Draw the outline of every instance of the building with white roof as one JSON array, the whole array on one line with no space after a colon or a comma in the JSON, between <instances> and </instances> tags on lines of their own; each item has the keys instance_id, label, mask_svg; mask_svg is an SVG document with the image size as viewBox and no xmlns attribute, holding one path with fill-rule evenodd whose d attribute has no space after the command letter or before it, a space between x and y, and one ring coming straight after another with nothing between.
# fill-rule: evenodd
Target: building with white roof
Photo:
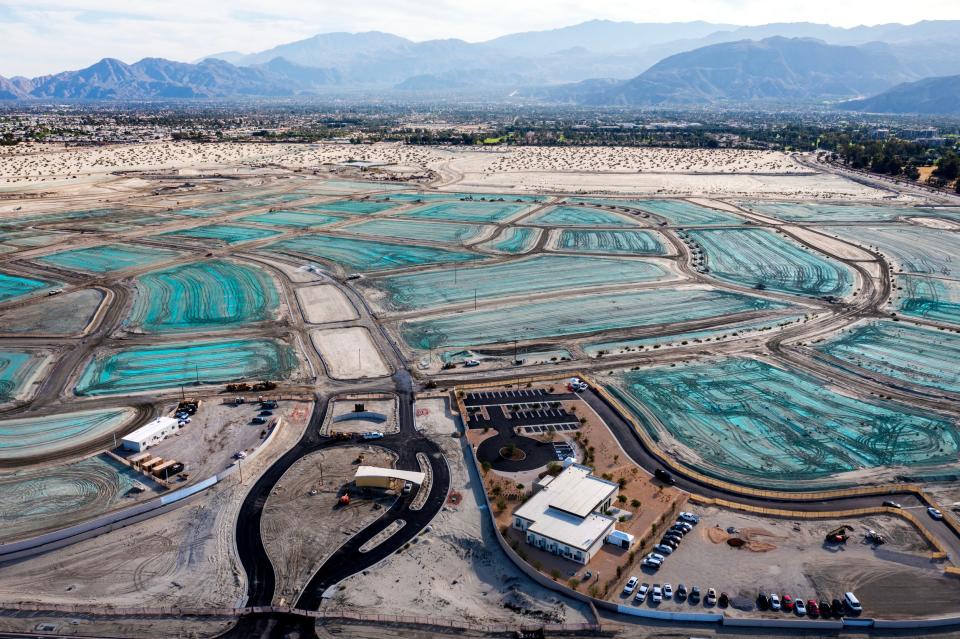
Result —
<instances>
[{"instance_id":1,"label":"building with white roof","mask_svg":"<svg viewBox=\"0 0 960 639\"><path fill-rule=\"evenodd\" d=\"M421 485L425 478L425 473L421 472L400 470L392 468L387 468L367 466L358 466L355 476L355 483L356 487L390 489L396 487L399 482L410 482L417 485Z\"/></svg>"},{"instance_id":2,"label":"building with white roof","mask_svg":"<svg viewBox=\"0 0 960 639\"><path fill-rule=\"evenodd\" d=\"M559 475L548 481L541 480L537 484L538 491L524 504L514 512L512 525L515 529L526 532L526 542L535 547L583 564L588 563L614 528L615 519L602 514L610 508L618 493L619 485L592 475L589 467L577 464L570 464Z\"/></svg>"},{"instance_id":3,"label":"building with white roof","mask_svg":"<svg viewBox=\"0 0 960 639\"><path fill-rule=\"evenodd\" d=\"M123 437L121 441L124 449L140 452L145 450L150 446L157 444L168 436L179 430L179 420L169 417L164 416L152 421Z\"/></svg>"}]
</instances>

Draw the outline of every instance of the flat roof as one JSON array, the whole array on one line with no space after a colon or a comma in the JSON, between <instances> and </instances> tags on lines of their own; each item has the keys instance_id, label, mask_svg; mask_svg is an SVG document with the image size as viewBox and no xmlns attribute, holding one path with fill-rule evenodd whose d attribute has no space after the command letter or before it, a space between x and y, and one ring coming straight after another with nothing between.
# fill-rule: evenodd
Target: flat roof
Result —
<instances>
[{"instance_id":1,"label":"flat roof","mask_svg":"<svg viewBox=\"0 0 960 639\"><path fill-rule=\"evenodd\" d=\"M121 441L140 442L149 439L158 433L178 424L178 420L171 417L160 417L144 425L123 437Z\"/></svg>"},{"instance_id":2,"label":"flat roof","mask_svg":"<svg viewBox=\"0 0 960 639\"><path fill-rule=\"evenodd\" d=\"M355 478L359 478L384 477L409 481L418 485L422 484L425 478L425 474L421 472L398 470L399 469L364 466L359 466L356 473Z\"/></svg>"},{"instance_id":3,"label":"flat roof","mask_svg":"<svg viewBox=\"0 0 960 639\"><path fill-rule=\"evenodd\" d=\"M617 484L593 476L589 467L577 464L571 464L515 511L514 515L532 522L527 530L578 549L587 550L598 538L606 533L614 523L613 519L593 512L594 508L619 488Z\"/></svg>"},{"instance_id":4,"label":"flat roof","mask_svg":"<svg viewBox=\"0 0 960 639\"><path fill-rule=\"evenodd\" d=\"M572 547L586 551L615 524L613 519L599 514L592 514L587 517L583 518L552 508L546 509L527 530Z\"/></svg>"}]
</instances>

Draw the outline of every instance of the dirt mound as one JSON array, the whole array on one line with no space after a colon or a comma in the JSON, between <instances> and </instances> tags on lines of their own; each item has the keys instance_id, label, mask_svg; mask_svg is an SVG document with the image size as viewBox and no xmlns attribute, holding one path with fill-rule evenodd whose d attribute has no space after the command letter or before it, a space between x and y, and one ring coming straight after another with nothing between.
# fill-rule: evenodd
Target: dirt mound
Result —
<instances>
[{"instance_id":1,"label":"dirt mound","mask_svg":"<svg viewBox=\"0 0 960 639\"><path fill-rule=\"evenodd\" d=\"M723 543L729 539L731 536L718 526L716 526L707 530L707 535L711 542L715 544L719 544Z\"/></svg>"}]
</instances>

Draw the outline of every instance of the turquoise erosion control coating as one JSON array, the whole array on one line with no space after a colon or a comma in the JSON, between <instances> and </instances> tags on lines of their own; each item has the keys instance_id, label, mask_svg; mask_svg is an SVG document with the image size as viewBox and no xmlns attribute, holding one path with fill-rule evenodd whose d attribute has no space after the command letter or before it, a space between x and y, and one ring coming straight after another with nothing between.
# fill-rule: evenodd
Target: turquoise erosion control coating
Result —
<instances>
[{"instance_id":1,"label":"turquoise erosion control coating","mask_svg":"<svg viewBox=\"0 0 960 639\"><path fill-rule=\"evenodd\" d=\"M377 236L387 238L402 238L406 239L458 244L471 240L484 231L484 226L470 224L389 219L372 219L341 228L341 231L359 235Z\"/></svg>"},{"instance_id":2,"label":"turquoise erosion control coating","mask_svg":"<svg viewBox=\"0 0 960 639\"><path fill-rule=\"evenodd\" d=\"M687 289L683 290L651 290L604 294L518 304L493 310L470 311L454 315L408 322L401 326L402 337L412 348L424 350L445 347L466 348L481 345L581 334L639 326L651 326L718 317L739 313L787 308L785 304L742 294L714 290Z\"/></svg>"},{"instance_id":3,"label":"turquoise erosion control coating","mask_svg":"<svg viewBox=\"0 0 960 639\"><path fill-rule=\"evenodd\" d=\"M25 384L47 357L26 351L0 350L0 402L8 402L15 398L17 394L23 390Z\"/></svg>"},{"instance_id":4,"label":"turquoise erosion control coating","mask_svg":"<svg viewBox=\"0 0 960 639\"><path fill-rule=\"evenodd\" d=\"M87 365L75 389L76 395L103 395L129 393L201 383L223 383L237 380L285 378L297 365L293 348L272 340L250 339L140 347L135 347L109 355L97 357Z\"/></svg>"},{"instance_id":5,"label":"turquoise erosion control coating","mask_svg":"<svg viewBox=\"0 0 960 639\"><path fill-rule=\"evenodd\" d=\"M325 260L339 265L348 271L367 271L384 270L435 263L448 263L467 262L483 258L482 256L467 252L410 244L396 244L367 240L320 235L310 235L282 241L269 245L265 249L286 252L291 252Z\"/></svg>"},{"instance_id":6,"label":"turquoise erosion control coating","mask_svg":"<svg viewBox=\"0 0 960 639\"><path fill-rule=\"evenodd\" d=\"M311 197L308 193L291 193L289 194L276 194L255 198L243 198L220 203L216 203L175 211L176 214L194 217L208 217L250 209L267 207L278 204L287 204Z\"/></svg>"},{"instance_id":7,"label":"turquoise erosion control coating","mask_svg":"<svg viewBox=\"0 0 960 639\"><path fill-rule=\"evenodd\" d=\"M302 208L313 211L327 211L339 214L365 215L383 212L396 207L400 204L385 201L353 200L345 200L333 202L313 204Z\"/></svg>"},{"instance_id":8,"label":"turquoise erosion control coating","mask_svg":"<svg viewBox=\"0 0 960 639\"><path fill-rule=\"evenodd\" d=\"M765 229L692 230L689 234L703 249L710 276L735 284L801 295L842 297L851 291L855 280L855 273L844 264L832 261L822 255L783 238Z\"/></svg>"},{"instance_id":9,"label":"turquoise erosion control coating","mask_svg":"<svg viewBox=\"0 0 960 639\"><path fill-rule=\"evenodd\" d=\"M278 232L265 229L225 224L214 224L195 228L169 232L161 234L160 237L183 237L201 240L210 240L227 244L233 244L268 238L278 235Z\"/></svg>"},{"instance_id":10,"label":"turquoise erosion control coating","mask_svg":"<svg viewBox=\"0 0 960 639\"><path fill-rule=\"evenodd\" d=\"M778 202L744 201L738 203L744 208L761 214L788 221L809 222L825 221L838 222L889 221L905 217L934 217L960 220L960 212L940 209L930 209L899 206L888 206L853 204L837 204L806 202Z\"/></svg>"},{"instance_id":11,"label":"turquoise erosion control coating","mask_svg":"<svg viewBox=\"0 0 960 639\"><path fill-rule=\"evenodd\" d=\"M700 226L737 225L745 223L743 219L732 213L717 210L680 200L650 199L636 200L575 199L575 201L625 207L648 212L664 218L673 226Z\"/></svg>"},{"instance_id":12,"label":"turquoise erosion control coating","mask_svg":"<svg viewBox=\"0 0 960 639\"><path fill-rule=\"evenodd\" d=\"M454 202L444 202L432 204L405 212L400 214L408 218L451 220L457 221L486 223L500 222L528 208L530 204L524 203L466 201L458 201Z\"/></svg>"},{"instance_id":13,"label":"turquoise erosion control coating","mask_svg":"<svg viewBox=\"0 0 960 639\"><path fill-rule=\"evenodd\" d=\"M37 262L75 271L94 273L104 273L149 265L174 259L181 255L177 252L153 247L142 247L132 245L113 244L65 251L37 258Z\"/></svg>"},{"instance_id":14,"label":"turquoise erosion control coating","mask_svg":"<svg viewBox=\"0 0 960 639\"><path fill-rule=\"evenodd\" d=\"M560 235L557 245L558 249L567 251L645 255L657 256L667 254L667 249L655 233L642 230L617 231L611 230L563 230Z\"/></svg>"},{"instance_id":15,"label":"turquoise erosion control coating","mask_svg":"<svg viewBox=\"0 0 960 639\"><path fill-rule=\"evenodd\" d=\"M896 272L934 275L946 277L956 277L960 272L960 236L957 232L916 226L902 227L835 226L824 228L825 232L862 245L873 246L893 261Z\"/></svg>"},{"instance_id":16,"label":"turquoise erosion control coating","mask_svg":"<svg viewBox=\"0 0 960 639\"><path fill-rule=\"evenodd\" d=\"M816 346L817 350L839 359L848 364L913 384L951 393L960 393L960 334L918 327L901 322L879 321L856 326L825 342Z\"/></svg>"},{"instance_id":17,"label":"turquoise erosion control coating","mask_svg":"<svg viewBox=\"0 0 960 639\"><path fill-rule=\"evenodd\" d=\"M620 373L616 384L623 399L636 409L640 405L658 420L670 435L697 455L694 466L717 477L730 478L731 473L752 479L753 485L776 485L779 480L813 480L844 472L886 466L931 466L956 462L960 441L955 424L892 402L866 402L831 391L819 380L777 368L764 362L743 358L735 358L718 362L656 368ZM659 432L640 410L636 412L652 436L659 439Z\"/></svg>"},{"instance_id":18,"label":"turquoise erosion control coating","mask_svg":"<svg viewBox=\"0 0 960 639\"><path fill-rule=\"evenodd\" d=\"M484 244L484 247L505 253L516 254L524 252L532 247L537 236L535 229L528 228L512 227L507 229L497 238Z\"/></svg>"},{"instance_id":19,"label":"turquoise erosion control coating","mask_svg":"<svg viewBox=\"0 0 960 639\"><path fill-rule=\"evenodd\" d=\"M670 277L669 273L661 265L636 259L557 255L539 255L532 258L455 270L447 269L385 277L369 283L387 293L387 304L393 309L408 310L461 302L531 293L590 287L601 285L650 282Z\"/></svg>"},{"instance_id":20,"label":"turquoise erosion control coating","mask_svg":"<svg viewBox=\"0 0 960 639\"><path fill-rule=\"evenodd\" d=\"M636 226L642 224L637 220L632 219L626 214L615 213L587 207L573 206L557 206L545 210L522 221L522 224L552 226L604 226L625 227Z\"/></svg>"},{"instance_id":21,"label":"turquoise erosion control coating","mask_svg":"<svg viewBox=\"0 0 960 639\"><path fill-rule=\"evenodd\" d=\"M239 221L250 222L270 226L305 228L324 226L341 221L345 218L319 213L314 213L299 211L275 211L242 217Z\"/></svg>"},{"instance_id":22,"label":"turquoise erosion control coating","mask_svg":"<svg viewBox=\"0 0 960 639\"><path fill-rule=\"evenodd\" d=\"M55 283L48 281L29 278L12 275L0 272L0 302L31 294L55 286Z\"/></svg>"},{"instance_id":23,"label":"turquoise erosion control coating","mask_svg":"<svg viewBox=\"0 0 960 639\"><path fill-rule=\"evenodd\" d=\"M271 277L261 269L224 260L210 261L183 265L142 275L136 281L136 293L128 323L130 327L149 332L166 332L216 330L272 319L279 305L279 294Z\"/></svg>"},{"instance_id":24,"label":"turquoise erosion control coating","mask_svg":"<svg viewBox=\"0 0 960 639\"><path fill-rule=\"evenodd\" d=\"M898 309L903 315L922 318L931 321L955 324L960 324L960 280L944 279L913 275L897 276L899 290L895 293L899 295Z\"/></svg>"},{"instance_id":25,"label":"turquoise erosion control coating","mask_svg":"<svg viewBox=\"0 0 960 639\"><path fill-rule=\"evenodd\" d=\"M128 408L86 411L39 417L9 419L0 421L0 460L7 460L44 455L77 447L108 434L122 425L132 414Z\"/></svg>"}]
</instances>

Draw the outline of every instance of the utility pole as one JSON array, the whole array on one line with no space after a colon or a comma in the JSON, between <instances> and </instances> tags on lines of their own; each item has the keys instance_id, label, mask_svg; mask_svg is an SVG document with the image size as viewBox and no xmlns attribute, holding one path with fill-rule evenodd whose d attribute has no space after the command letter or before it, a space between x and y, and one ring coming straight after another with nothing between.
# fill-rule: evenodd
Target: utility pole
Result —
<instances>
[{"instance_id":1,"label":"utility pole","mask_svg":"<svg viewBox=\"0 0 960 639\"><path fill-rule=\"evenodd\" d=\"M476 312L477 308L477 288L474 288L474 309Z\"/></svg>"}]
</instances>

